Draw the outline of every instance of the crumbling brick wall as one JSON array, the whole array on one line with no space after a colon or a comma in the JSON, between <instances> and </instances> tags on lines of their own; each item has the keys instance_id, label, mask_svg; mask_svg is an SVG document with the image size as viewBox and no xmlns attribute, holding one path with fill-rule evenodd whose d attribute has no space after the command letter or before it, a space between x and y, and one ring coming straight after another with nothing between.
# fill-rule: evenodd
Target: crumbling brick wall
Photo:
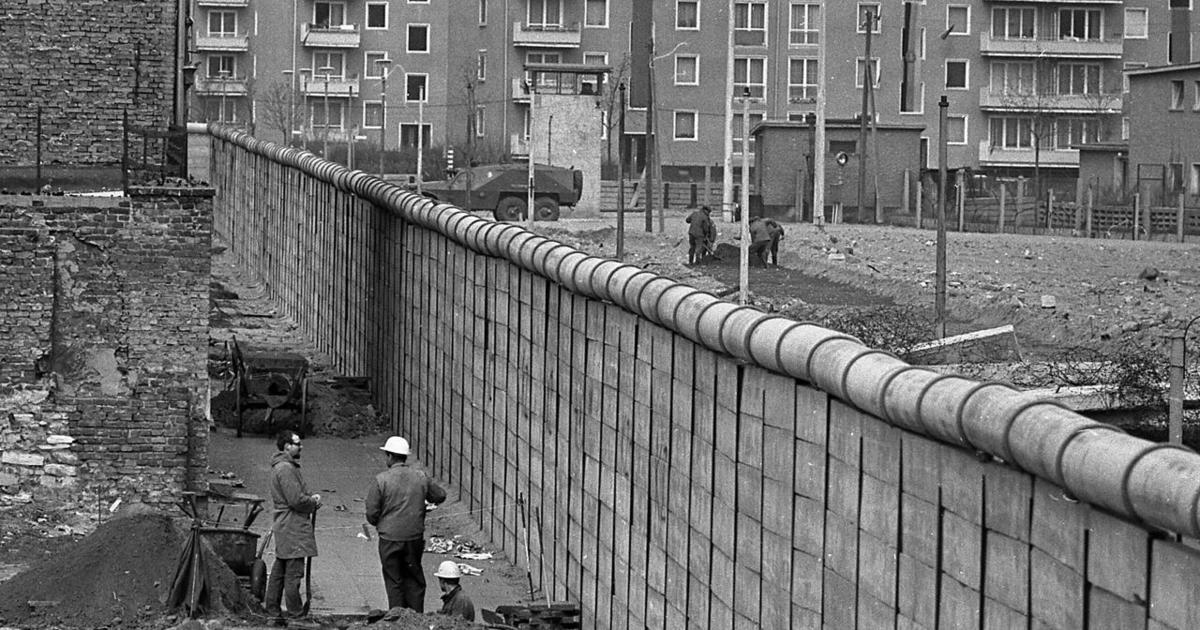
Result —
<instances>
[{"instance_id":1,"label":"crumbling brick wall","mask_svg":"<svg viewBox=\"0 0 1200 630\"><path fill-rule=\"evenodd\" d=\"M128 110L131 123L164 127L172 121L175 67L176 0L46 0L34 3L6 3L0 15L0 84L5 87L0 97L0 165L27 165L35 163L36 107L43 107L43 161L77 164L115 164L121 160L122 116Z\"/></svg>"},{"instance_id":2,"label":"crumbling brick wall","mask_svg":"<svg viewBox=\"0 0 1200 630\"><path fill-rule=\"evenodd\" d=\"M135 189L130 199L0 197L0 492L50 494L65 499L135 499L151 502L172 502L181 490L194 486L206 467L207 422L205 416L212 189L189 188Z\"/></svg>"}]
</instances>

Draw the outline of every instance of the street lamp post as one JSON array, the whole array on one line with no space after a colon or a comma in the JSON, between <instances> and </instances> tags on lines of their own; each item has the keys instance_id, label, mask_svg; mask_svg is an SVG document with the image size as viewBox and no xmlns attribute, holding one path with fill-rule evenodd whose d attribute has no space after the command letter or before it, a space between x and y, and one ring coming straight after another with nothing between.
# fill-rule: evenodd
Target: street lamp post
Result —
<instances>
[{"instance_id":1,"label":"street lamp post","mask_svg":"<svg viewBox=\"0 0 1200 630\"><path fill-rule=\"evenodd\" d=\"M302 91L304 89L304 103L306 114L302 119L302 127L300 135L302 149L307 151L307 145L308 135L312 132L313 122L313 113L311 104L308 97L308 91L307 87L312 78L312 68L303 68L298 70L302 80L300 82Z\"/></svg>"},{"instance_id":2,"label":"street lamp post","mask_svg":"<svg viewBox=\"0 0 1200 630\"><path fill-rule=\"evenodd\" d=\"M392 63L390 59L384 58L376 61L380 73L381 87L380 98L381 106L381 110L379 150L379 176L382 180L384 176L384 166L386 143L386 132L387 120L386 116L387 104L386 98L387 86L387 79L390 71L388 66Z\"/></svg>"},{"instance_id":3,"label":"street lamp post","mask_svg":"<svg viewBox=\"0 0 1200 630\"><path fill-rule=\"evenodd\" d=\"M417 151L416 191L418 195L422 193L422 187L423 151L424 147L423 140L423 103L425 99L425 87L421 86L418 91L419 96L418 105Z\"/></svg>"},{"instance_id":4,"label":"street lamp post","mask_svg":"<svg viewBox=\"0 0 1200 630\"><path fill-rule=\"evenodd\" d=\"M287 136L284 142L290 147L293 140L293 130L295 118L294 98L295 92L294 71L290 69L285 69L281 72L287 79L289 91L287 130Z\"/></svg>"},{"instance_id":5,"label":"street lamp post","mask_svg":"<svg viewBox=\"0 0 1200 630\"><path fill-rule=\"evenodd\" d=\"M226 123L225 117L227 104L226 100L227 96L228 80L231 73L228 69L222 68L218 73L221 83L221 94L220 107L219 122Z\"/></svg>"},{"instance_id":6,"label":"street lamp post","mask_svg":"<svg viewBox=\"0 0 1200 630\"><path fill-rule=\"evenodd\" d=\"M328 147L328 141L330 121L329 120L329 82L334 68L330 66L323 66L320 70L324 78L324 93L323 106L324 112L322 141L323 145L322 152L322 157L329 160Z\"/></svg>"}]
</instances>

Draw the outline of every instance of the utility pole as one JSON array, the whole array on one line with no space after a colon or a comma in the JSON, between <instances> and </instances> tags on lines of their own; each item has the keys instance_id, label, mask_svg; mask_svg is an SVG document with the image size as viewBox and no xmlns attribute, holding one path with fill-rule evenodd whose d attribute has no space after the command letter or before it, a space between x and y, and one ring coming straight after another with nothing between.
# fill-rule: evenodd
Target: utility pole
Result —
<instances>
[{"instance_id":1,"label":"utility pole","mask_svg":"<svg viewBox=\"0 0 1200 630\"><path fill-rule=\"evenodd\" d=\"M476 117L477 113L477 107L475 99L474 83L468 79L466 86L468 93L468 135L467 142L468 148L465 163L466 172L464 176L465 180L464 210L471 213L471 196L473 185L473 169L475 158L475 139L478 134L478 130Z\"/></svg>"},{"instance_id":2,"label":"utility pole","mask_svg":"<svg viewBox=\"0 0 1200 630\"><path fill-rule=\"evenodd\" d=\"M296 88L295 84L294 71L290 69L283 69L282 74L287 77L289 86L288 118L287 127L287 136L284 140L286 145L290 147L292 145L294 132L293 131L295 124L295 92Z\"/></svg>"},{"instance_id":3,"label":"utility pole","mask_svg":"<svg viewBox=\"0 0 1200 630\"><path fill-rule=\"evenodd\" d=\"M727 42L725 51L726 59L726 71L724 107L724 152L722 182L722 211L723 217L726 222L732 221L733 193L733 148L732 136L734 89L734 18L735 4L734 0L728 0L728 17ZM819 66L823 73L824 66ZM820 9L824 14L824 6Z\"/></svg>"},{"instance_id":4,"label":"utility pole","mask_svg":"<svg viewBox=\"0 0 1200 630\"><path fill-rule=\"evenodd\" d=\"M946 304L947 265L946 256L946 194L948 173L947 168L947 141L948 97L943 94L939 102L939 147L938 152L939 170L936 250L935 325L937 338L944 338L946 334L947 309Z\"/></svg>"},{"instance_id":5,"label":"utility pole","mask_svg":"<svg viewBox=\"0 0 1200 630\"><path fill-rule=\"evenodd\" d=\"M331 66L325 66L321 68L324 79L324 95L323 104L324 114L322 140L322 158L329 159L328 148L328 139L330 122L329 117L329 82L334 68Z\"/></svg>"},{"instance_id":6,"label":"utility pole","mask_svg":"<svg viewBox=\"0 0 1200 630\"><path fill-rule=\"evenodd\" d=\"M385 171L384 158L386 147L387 107L387 81L390 70L391 59L386 58L377 60L377 67L379 68L381 84L380 98L381 100L381 112L379 149L378 166L379 176L382 180Z\"/></svg>"},{"instance_id":7,"label":"utility pole","mask_svg":"<svg viewBox=\"0 0 1200 630\"><path fill-rule=\"evenodd\" d=\"M656 159L654 126L655 120L654 59L655 47L655 29L652 21L651 28L651 35L649 43L648 82L649 86L648 91L649 102L646 110L645 161L644 167L646 187L644 193L646 202L644 226L646 232L653 232L653 223L652 225L655 192L654 165ZM651 18L653 21L653 5L651 5Z\"/></svg>"},{"instance_id":8,"label":"utility pole","mask_svg":"<svg viewBox=\"0 0 1200 630\"><path fill-rule=\"evenodd\" d=\"M625 176L625 152L624 148L625 138L626 85L622 80L618 86L619 92L619 100L620 106L618 132L618 177L616 255L616 260L623 261L624 255L624 246L625 224L624 218L625 206L624 192Z\"/></svg>"},{"instance_id":9,"label":"utility pole","mask_svg":"<svg viewBox=\"0 0 1200 630\"><path fill-rule=\"evenodd\" d=\"M416 191L419 196L422 192L423 170L424 131L423 116L423 104L426 97L425 86L422 85L418 91L419 96L418 105L417 153Z\"/></svg>"},{"instance_id":10,"label":"utility pole","mask_svg":"<svg viewBox=\"0 0 1200 630\"><path fill-rule=\"evenodd\" d=\"M826 110L826 33L826 16L828 4L823 2L819 9L820 17L817 52L818 66L818 85L814 134L813 169L813 193L812 219L814 224L820 224L824 221L825 185L825 158L827 150L825 136Z\"/></svg>"},{"instance_id":11,"label":"utility pole","mask_svg":"<svg viewBox=\"0 0 1200 630\"><path fill-rule=\"evenodd\" d=\"M865 54L863 72L863 85L862 89L858 154L859 169L857 199L857 212L861 220L866 195L867 143L867 131L869 107L870 89L874 82L874 65L872 57L872 34L877 18L873 11L867 8L865 18Z\"/></svg>"},{"instance_id":12,"label":"utility pole","mask_svg":"<svg viewBox=\"0 0 1200 630\"><path fill-rule=\"evenodd\" d=\"M535 71L531 73L529 84L530 96L529 138L527 142L528 161L527 190L526 227L532 231L534 223L535 187L535 169L533 152L534 140L534 112L539 103L537 85L540 75Z\"/></svg>"},{"instance_id":13,"label":"utility pole","mask_svg":"<svg viewBox=\"0 0 1200 630\"><path fill-rule=\"evenodd\" d=\"M749 222L749 113L750 92L748 88L743 88L742 103L742 133L740 210L739 214L741 235L740 240L739 289L739 304L748 304L749 260L750 235L748 226Z\"/></svg>"}]
</instances>

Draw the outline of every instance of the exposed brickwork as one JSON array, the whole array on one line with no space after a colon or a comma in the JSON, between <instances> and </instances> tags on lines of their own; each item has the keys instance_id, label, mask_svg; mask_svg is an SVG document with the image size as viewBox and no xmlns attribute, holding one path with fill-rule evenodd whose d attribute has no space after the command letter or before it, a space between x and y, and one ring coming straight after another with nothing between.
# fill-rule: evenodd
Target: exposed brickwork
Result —
<instances>
[{"instance_id":1,"label":"exposed brickwork","mask_svg":"<svg viewBox=\"0 0 1200 630\"><path fill-rule=\"evenodd\" d=\"M7 492L52 492L62 500L125 497L151 502L169 502L201 475L206 465L207 422L204 418L211 232L211 189L135 189L130 199L0 197L0 389L0 489Z\"/></svg>"},{"instance_id":2,"label":"exposed brickwork","mask_svg":"<svg viewBox=\"0 0 1200 630\"><path fill-rule=\"evenodd\" d=\"M132 123L166 128L173 110L176 0L47 0L40 2L5 3L0 18L0 83L5 88L0 97L0 165L33 164L35 159L36 110L41 105L43 121L43 161L82 164L118 163L121 157L122 113L127 109Z\"/></svg>"}]
</instances>

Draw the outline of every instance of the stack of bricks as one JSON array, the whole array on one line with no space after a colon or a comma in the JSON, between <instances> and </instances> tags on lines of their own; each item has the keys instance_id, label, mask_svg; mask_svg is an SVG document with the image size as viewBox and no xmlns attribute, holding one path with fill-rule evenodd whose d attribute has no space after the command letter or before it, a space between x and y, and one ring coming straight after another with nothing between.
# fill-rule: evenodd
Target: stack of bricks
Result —
<instances>
[{"instance_id":1,"label":"stack of bricks","mask_svg":"<svg viewBox=\"0 0 1200 630\"><path fill-rule=\"evenodd\" d=\"M0 196L0 275L4 304L0 315L0 491L11 494L45 494L66 502L125 499L167 504L200 479L206 466L207 421L204 413L207 394L208 285L211 268L211 188L134 189L128 199Z\"/></svg>"},{"instance_id":2,"label":"stack of bricks","mask_svg":"<svg viewBox=\"0 0 1200 630\"><path fill-rule=\"evenodd\" d=\"M6 86L0 98L0 165L29 165L35 163L37 107L42 107L43 136L42 161L76 164L115 164L121 160L122 116L127 110L131 123L162 128L172 121L174 97L176 16L178 3L174 0L47 0L35 3L7 3L0 19L0 85Z\"/></svg>"}]
</instances>

